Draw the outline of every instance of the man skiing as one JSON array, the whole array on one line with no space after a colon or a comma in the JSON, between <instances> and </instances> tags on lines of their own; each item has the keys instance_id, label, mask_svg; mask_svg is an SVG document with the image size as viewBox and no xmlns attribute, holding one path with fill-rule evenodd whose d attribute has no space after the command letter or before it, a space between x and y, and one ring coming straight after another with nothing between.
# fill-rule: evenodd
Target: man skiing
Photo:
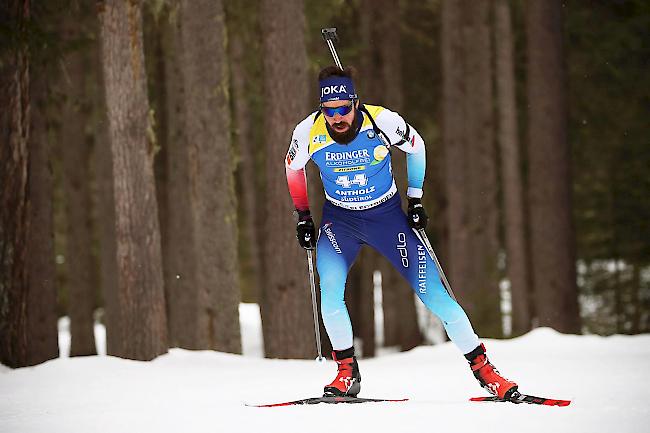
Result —
<instances>
[{"instance_id":1,"label":"man skiing","mask_svg":"<svg viewBox=\"0 0 650 433\"><path fill-rule=\"evenodd\" d=\"M352 327L344 299L345 284L348 272L362 245L369 245L385 256L404 277L427 308L440 318L450 339L464 355L479 383L492 394L501 398L509 398L517 389L517 384L501 376L487 358L484 345L480 343L465 312L444 287L435 264L415 230L426 228L428 219L421 202L425 170L425 146L422 137L398 114L383 107L361 104L354 88L354 69L328 66L319 73L320 109L312 113L295 127L285 162L289 190L298 215L297 238L303 249L317 249L317 268L320 278L321 302L321 316L333 348L332 356L338 366L337 377L323 389L325 396L356 396L360 391L361 376L354 352ZM317 243L314 223L310 214L304 167L310 158L318 166L325 191L326 198ZM408 214L404 213L392 173L391 152L395 148L406 152L408 179Z\"/></svg>"}]
</instances>

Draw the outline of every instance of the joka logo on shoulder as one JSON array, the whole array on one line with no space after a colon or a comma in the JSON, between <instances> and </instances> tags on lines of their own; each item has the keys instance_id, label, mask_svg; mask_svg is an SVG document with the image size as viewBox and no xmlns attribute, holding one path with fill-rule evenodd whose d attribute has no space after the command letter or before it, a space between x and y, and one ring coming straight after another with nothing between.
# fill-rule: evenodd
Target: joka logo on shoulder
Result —
<instances>
[{"instance_id":1,"label":"joka logo on shoulder","mask_svg":"<svg viewBox=\"0 0 650 433\"><path fill-rule=\"evenodd\" d=\"M322 143L326 142L327 136L324 134L320 134L322 135L317 135L313 137L312 143L316 144L318 143Z\"/></svg>"}]
</instances>

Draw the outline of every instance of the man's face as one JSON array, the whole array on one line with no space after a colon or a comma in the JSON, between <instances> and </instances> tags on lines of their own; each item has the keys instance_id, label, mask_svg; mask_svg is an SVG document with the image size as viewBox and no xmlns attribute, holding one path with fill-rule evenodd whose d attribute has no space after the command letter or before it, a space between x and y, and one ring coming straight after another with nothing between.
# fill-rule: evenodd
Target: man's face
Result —
<instances>
[{"instance_id":1,"label":"man's face","mask_svg":"<svg viewBox=\"0 0 650 433\"><path fill-rule=\"evenodd\" d=\"M355 110L358 106L359 101L345 100L340 100L336 101L329 101L322 104L321 109L326 120L332 130L338 134L344 134L348 132L352 126L353 122L354 122ZM341 115L341 111L344 112L349 109L349 113ZM338 109L333 112L327 109Z\"/></svg>"}]
</instances>

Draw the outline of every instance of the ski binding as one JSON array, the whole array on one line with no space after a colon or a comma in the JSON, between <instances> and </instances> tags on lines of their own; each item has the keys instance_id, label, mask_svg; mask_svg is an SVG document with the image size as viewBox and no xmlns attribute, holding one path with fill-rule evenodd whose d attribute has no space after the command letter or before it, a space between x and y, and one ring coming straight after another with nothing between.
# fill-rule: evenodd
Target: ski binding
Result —
<instances>
[{"instance_id":1,"label":"ski binding","mask_svg":"<svg viewBox=\"0 0 650 433\"><path fill-rule=\"evenodd\" d=\"M540 397L520 393L519 391L515 391L509 398L501 398L496 396L476 397L471 398L470 401L479 402L508 402L516 404L523 403L550 406L567 406L572 402L569 400L563 400Z\"/></svg>"},{"instance_id":2,"label":"ski binding","mask_svg":"<svg viewBox=\"0 0 650 433\"><path fill-rule=\"evenodd\" d=\"M325 396L321 397L314 397L279 403L263 404L245 404L246 406L253 407L275 407L301 405L312 405L321 403L330 404L343 404L341 403L350 404L370 403L393 402L401 402L408 401L408 398L400 399L386 399L364 398L345 396Z\"/></svg>"}]
</instances>

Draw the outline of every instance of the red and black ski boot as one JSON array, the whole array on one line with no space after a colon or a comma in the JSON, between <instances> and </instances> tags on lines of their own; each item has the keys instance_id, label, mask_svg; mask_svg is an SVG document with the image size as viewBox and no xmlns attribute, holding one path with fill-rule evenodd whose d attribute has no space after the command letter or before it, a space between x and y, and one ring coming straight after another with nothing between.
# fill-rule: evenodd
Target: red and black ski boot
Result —
<instances>
[{"instance_id":1,"label":"red and black ski boot","mask_svg":"<svg viewBox=\"0 0 650 433\"><path fill-rule=\"evenodd\" d=\"M514 382L503 377L489 361L486 355L484 345L480 344L476 349L464 356L469 362L475 378L479 381L480 385L490 393L502 399L508 399L517 391L518 385Z\"/></svg>"},{"instance_id":2,"label":"red and black ski boot","mask_svg":"<svg viewBox=\"0 0 650 433\"><path fill-rule=\"evenodd\" d=\"M332 383L324 387L324 397L337 396L345 396L356 397L360 391L360 387L361 377L356 358L354 355L354 349L350 348L343 351L336 351L332 352L333 360L338 364L338 374Z\"/></svg>"}]
</instances>

